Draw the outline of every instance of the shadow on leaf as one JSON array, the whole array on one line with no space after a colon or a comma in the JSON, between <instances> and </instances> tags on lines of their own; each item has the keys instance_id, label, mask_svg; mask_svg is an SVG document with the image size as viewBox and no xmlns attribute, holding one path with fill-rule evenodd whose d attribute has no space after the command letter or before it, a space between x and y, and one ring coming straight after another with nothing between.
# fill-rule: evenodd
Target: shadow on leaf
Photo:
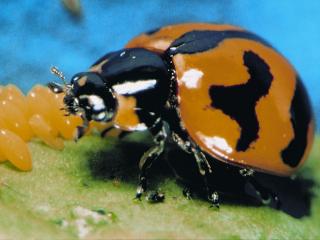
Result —
<instances>
[{"instance_id":1,"label":"shadow on leaf","mask_svg":"<svg viewBox=\"0 0 320 240\"><path fill-rule=\"evenodd\" d=\"M113 148L93 154L88 153L89 163L89 167L94 178L106 180L113 179L120 179L125 182L136 186L139 172L138 165L139 160L142 154L151 146L145 143L123 140L116 142ZM299 218L310 215L310 211L312 195L311 190L314 185L313 181L299 176L294 179L269 175L261 173L255 173L254 179L263 187L270 190L279 197L281 204L279 210L280 210L296 218ZM196 196L206 200L205 191L202 180L193 157L183 152L170 144L161 158L155 162L149 172L151 185L149 189L153 188L157 181L164 177L174 177L173 174L177 177L179 183L190 188ZM248 188L248 183L246 179L239 174L239 168L225 164L207 156L212 165L213 173L209 179L209 184L221 193L222 208L224 203L248 206L262 206L261 202Z\"/></svg>"}]
</instances>

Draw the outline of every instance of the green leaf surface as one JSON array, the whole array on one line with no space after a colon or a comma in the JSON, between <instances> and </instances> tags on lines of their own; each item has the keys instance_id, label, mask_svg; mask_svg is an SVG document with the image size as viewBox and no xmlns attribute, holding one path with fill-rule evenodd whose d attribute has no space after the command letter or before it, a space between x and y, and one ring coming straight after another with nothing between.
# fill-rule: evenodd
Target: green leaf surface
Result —
<instances>
[{"instance_id":1,"label":"green leaf surface","mask_svg":"<svg viewBox=\"0 0 320 240\"><path fill-rule=\"evenodd\" d=\"M9 163L0 165L0 239L120 239L127 238L142 239L298 239L320 239L320 193L319 189L320 179L320 150L320 139L316 140L311 156L307 163L299 173L299 177L310 179L314 182L312 189L313 196L311 199L310 214L300 218L295 218L283 212L268 207L248 204L235 201L223 202L220 210L209 208L208 202L195 198L188 201L182 194L182 189L170 175L158 174L155 180L158 188L165 192L166 198L163 203L151 204L144 199L140 201L133 201L136 185L137 159L148 143L144 136L136 135L125 140L132 143L120 148L117 140L113 138L102 139L96 136L86 136L77 143L67 142L64 151L56 151L37 141L30 143L34 166L32 171L26 173L15 170Z\"/></svg>"}]
</instances>

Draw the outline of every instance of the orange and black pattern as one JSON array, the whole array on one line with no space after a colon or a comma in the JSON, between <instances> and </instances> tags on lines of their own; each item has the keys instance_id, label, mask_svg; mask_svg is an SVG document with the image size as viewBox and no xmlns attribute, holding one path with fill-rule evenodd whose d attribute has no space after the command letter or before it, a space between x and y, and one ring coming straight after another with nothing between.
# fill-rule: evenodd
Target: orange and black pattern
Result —
<instances>
[{"instance_id":1,"label":"orange and black pattern","mask_svg":"<svg viewBox=\"0 0 320 240\"><path fill-rule=\"evenodd\" d=\"M256 35L234 26L209 24L183 24L172 26L168 26L139 36L128 43L127 47L144 47L170 56L175 69L177 85L176 89L178 110L182 125L192 140L199 145L201 149L220 160L232 164L249 167L266 172L279 175L290 175L305 161L312 145L313 140L314 124L309 100L303 85L292 65L268 43Z\"/></svg>"}]
</instances>

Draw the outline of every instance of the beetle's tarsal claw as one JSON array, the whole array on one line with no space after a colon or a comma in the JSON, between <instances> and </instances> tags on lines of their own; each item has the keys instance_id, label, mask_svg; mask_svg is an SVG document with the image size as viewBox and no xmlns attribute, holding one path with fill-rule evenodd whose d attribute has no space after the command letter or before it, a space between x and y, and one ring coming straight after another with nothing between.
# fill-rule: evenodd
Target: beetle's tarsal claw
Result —
<instances>
[{"instance_id":1,"label":"beetle's tarsal claw","mask_svg":"<svg viewBox=\"0 0 320 240\"><path fill-rule=\"evenodd\" d=\"M141 196L135 196L132 200L135 202L141 202Z\"/></svg>"},{"instance_id":2,"label":"beetle's tarsal claw","mask_svg":"<svg viewBox=\"0 0 320 240\"><path fill-rule=\"evenodd\" d=\"M189 187L185 187L183 190L183 194L186 198L188 200L192 200L192 192L190 188Z\"/></svg>"},{"instance_id":3,"label":"beetle's tarsal claw","mask_svg":"<svg viewBox=\"0 0 320 240\"><path fill-rule=\"evenodd\" d=\"M141 197L144 192L144 188L140 185L139 185L136 191L136 193L135 198L141 200Z\"/></svg>"},{"instance_id":4,"label":"beetle's tarsal claw","mask_svg":"<svg viewBox=\"0 0 320 240\"><path fill-rule=\"evenodd\" d=\"M273 197L275 209L281 209L282 205L282 204L278 196L276 195L273 196Z\"/></svg>"},{"instance_id":5,"label":"beetle's tarsal claw","mask_svg":"<svg viewBox=\"0 0 320 240\"><path fill-rule=\"evenodd\" d=\"M150 203L159 203L164 201L165 200L165 196L164 193L162 193L157 191L153 191L149 193L147 197L146 195L146 200Z\"/></svg>"},{"instance_id":6,"label":"beetle's tarsal claw","mask_svg":"<svg viewBox=\"0 0 320 240\"><path fill-rule=\"evenodd\" d=\"M210 208L215 207L213 208L219 209L220 207L219 199L219 195L218 192L214 191L216 192L214 192L210 195L208 196L208 200L213 204L210 207Z\"/></svg>"}]
</instances>

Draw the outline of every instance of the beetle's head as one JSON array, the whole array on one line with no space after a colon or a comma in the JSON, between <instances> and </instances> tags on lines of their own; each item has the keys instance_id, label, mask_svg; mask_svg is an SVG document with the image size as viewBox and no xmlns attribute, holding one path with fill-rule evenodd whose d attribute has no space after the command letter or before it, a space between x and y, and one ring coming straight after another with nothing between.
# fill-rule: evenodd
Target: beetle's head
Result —
<instances>
[{"instance_id":1,"label":"beetle's head","mask_svg":"<svg viewBox=\"0 0 320 240\"><path fill-rule=\"evenodd\" d=\"M68 114L80 115L84 120L88 121L92 120L99 121L108 121L112 120L115 114L117 102L113 92L112 88L108 86L99 73L89 72L84 72L76 74L72 78L70 84L64 83L64 85L57 84L52 82L48 84L49 88L55 93L65 93L64 102L64 109ZM58 68L53 68L50 70L64 80L63 74L56 69Z\"/></svg>"}]
</instances>

